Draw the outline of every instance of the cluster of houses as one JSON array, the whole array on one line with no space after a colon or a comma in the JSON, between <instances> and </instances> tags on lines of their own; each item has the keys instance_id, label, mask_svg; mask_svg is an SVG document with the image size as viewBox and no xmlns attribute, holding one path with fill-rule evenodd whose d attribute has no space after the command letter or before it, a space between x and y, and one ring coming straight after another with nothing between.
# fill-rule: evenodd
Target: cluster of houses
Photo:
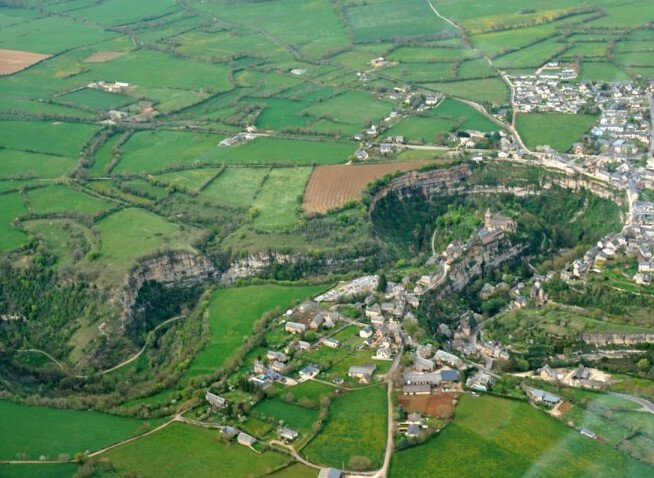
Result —
<instances>
[{"instance_id":1,"label":"cluster of houses","mask_svg":"<svg viewBox=\"0 0 654 478\"><path fill-rule=\"evenodd\" d=\"M587 82L565 82L576 77L575 68L560 66L556 63L549 68L541 68L535 74L512 77L512 82L515 88L514 103L516 111L525 113L532 112L552 112L576 114L588 107L601 112L600 120L591 130L587 145L581 142L573 144L572 153L582 155L586 153L589 145L593 145L592 150L616 157L634 157L647 151L651 141L651 125L649 97L652 93L650 88L641 87L631 82L613 82L609 83Z\"/></svg>"},{"instance_id":2,"label":"cluster of houses","mask_svg":"<svg viewBox=\"0 0 654 478\"><path fill-rule=\"evenodd\" d=\"M570 66L562 66L557 63L549 63L532 74L518 75L510 78L514 88L514 106L516 111L524 113L535 112L554 112L574 114L586 106L592 98L592 90L587 83L561 83L576 78L577 72L575 68Z\"/></svg>"},{"instance_id":3,"label":"cluster of houses","mask_svg":"<svg viewBox=\"0 0 654 478\"><path fill-rule=\"evenodd\" d=\"M602 153L620 157L631 157L646 152L651 140L651 128L650 107L648 97L649 91L632 83L609 83L594 98L596 104L602 112L599 122L591 131L591 135L595 137Z\"/></svg>"},{"instance_id":4,"label":"cluster of houses","mask_svg":"<svg viewBox=\"0 0 654 478\"><path fill-rule=\"evenodd\" d=\"M430 394L435 389L439 389L445 391L458 390L457 385L460 379L458 370L465 367L464 362L457 356L442 350L438 350L434 353L430 344L417 347L410 370L404 372L402 376L403 384L403 395L415 395ZM441 365L441 369L437 370L437 363Z\"/></svg>"},{"instance_id":5,"label":"cluster of houses","mask_svg":"<svg viewBox=\"0 0 654 478\"><path fill-rule=\"evenodd\" d=\"M566 369L553 369L548 364L536 371L536 375L542 380L550 382L559 382L565 385L578 388L596 389L600 389L614 382L610 375L596 369L587 368L582 365L570 370Z\"/></svg>"}]
</instances>

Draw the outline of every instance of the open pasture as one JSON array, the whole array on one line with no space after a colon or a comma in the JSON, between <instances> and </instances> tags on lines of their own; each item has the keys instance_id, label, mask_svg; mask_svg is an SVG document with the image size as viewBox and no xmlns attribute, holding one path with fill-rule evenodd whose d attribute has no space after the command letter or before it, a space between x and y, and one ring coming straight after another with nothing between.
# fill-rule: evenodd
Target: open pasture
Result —
<instances>
[{"instance_id":1,"label":"open pasture","mask_svg":"<svg viewBox=\"0 0 654 478\"><path fill-rule=\"evenodd\" d=\"M175 131L142 131L133 134L121 148L120 155L120 161L113 171L117 173L138 172L154 172L177 166L191 166L197 157L215 147L224 137L210 134Z\"/></svg>"},{"instance_id":2,"label":"open pasture","mask_svg":"<svg viewBox=\"0 0 654 478\"><path fill-rule=\"evenodd\" d=\"M138 21L164 17L178 10L177 3L173 0L140 0L136 3L131 0L113 0L109 2L95 3L85 8L74 9L70 14L76 18L86 20L92 23L98 23L107 26L125 25L138 22Z\"/></svg>"},{"instance_id":3,"label":"open pasture","mask_svg":"<svg viewBox=\"0 0 654 478\"><path fill-rule=\"evenodd\" d=\"M61 156L57 156L6 149L0 149L0 178L54 178L62 176L72 171L77 164L77 160Z\"/></svg>"},{"instance_id":4,"label":"open pasture","mask_svg":"<svg viewBox=\"0 0 654 478\"><path fill-rule=\"evenodd\" d=\"M271 170L261 188L252 205L259 212L254 220L254 227L259 230L270 231L277 231L287 229L292 229L299 208L302 202L302 196L307 182L313 168L304 167L302 168L280 168Z\"/></svg>"},{"instance_id":5,"label":"open pasture","mask_svg":"<svg viewBox=\"0 0 654 478\"><path fill-rule=\"evenodd\" d=\"M322 430L302 451L302 455L312 462L340 468L347 465L352 456L364 456L370 459L374 469L379 468L382 463L386 441L387 406L386 397L386 386L379 385L347 393L332 400L329 412L329 416Z\"/></svg>"},{"instance_id":6,"label":"open pasture","mask_svg":"<svg viewBox=\"0 0 654 478\"><path fill-rule=\"evenodd\" d=\"M312 426L318 416L317 410L308 409L298 405L287 403L277 397L272 399L267 399L257 404L252 410L253 415L260 415L265 418L272 418L276 420L281 421L287 426L301 432L311 432Z\"/></svg>"},{"instance_id":7,"label":"open pasture","mask_svg":"<svg viewBox=\"0 0 654 478\"><path fill-rule=\"evenodd\" d=\"M114 37L118 34L61 16L53 15L14 24L2 29L0 36L0 48L34 52L42 54L54 54L85 45L97 43Z\"/></svg>"},{"instance_id":8,"label":"open pasture","mask_svg":"<svg viewBox=\"0 0 654 478\"><path fill-rule=\"evenodd\" d=\"M46 214L69 213L93 216L106 211L115 205L110 202L95 197L65 185L58 184L28 191L27 196L28 202L31 212L38 214Z\"/></svg>"},{"instance_id":9,"label":"open pasture","mask_svg":"<svg viewBox=\"0 0 654 478\"><path fill-rule=\"evenodd\" d=\"M139 258L157 251L170 250L179 250L194 251L190 244L197 232L188 228L184 230L178 225L170 222L148 211L135 208L126 208L113 213L98 221L96 226L100 233L101 244L99 261L106 266L124 272Z\"/></svg>"},{"instance_id":10,"label":"open pasture","mask_svg":"<svg viewBox=\"0 0 654 478\"><path fill-rule=\"evenodd\" d=\"M157 181L160 181L171 186L183 188L190 191L198 191L213 178L219 173L220 169L216 168L198 168L161 174L156 176Z\"/></svg>"},{"instance_id":11,"label":"open pasture","mask_svg":"<svg viewBox=\"0 0 654 478\"><path fill-rule=\"evenodd\" d=\"M76 452L92 451L123 440L148 430L152 426L157 425L156 421L151 422L115 416L93 411L82 411L23 405L1 400L0 411L3 418L0 422L0 435L2 442L0 449L0 458L6 460L16 459L18 454L26 454L28 458L36 460L42 455L51 460L56 460L59 454L68 454L71 458Z\"/></svg>"},{"instance_id":12,"label":"open pasture","mask_svg":"<svg viewBox=\"0 0 654 478\"><path fill-rule=\"evenodd\" d=\"M122 94L111 93L96 89L85 88L62 96L57 97L57 101L74 106L80 106L94 110L98 110L102 111L112 109L118 109L136 101L132 98Z\"/></svg>"},{"instance_id":13,"label":"open pasture","mask_svg":"<svg viewBox=\"0 0 654 478\"><path fill-rule=\"evenodd\" d=\"M234 478L248 478L254 476L262 476L291 461L286 455L269 451L259 454L248 448L234 443L229 445L221 443L217 431L174 422L162 430L134 442L109 451L101 456L107 457L121 473L134 473L147 478L212 478L219 476Z\"/></svg>"},{"instance_id":14,"label":"open pasture","mask_svg":"<svg viewBox=\"0 0 654 478\"><path fill-rule=\"evenodd\" d=\"M486 102L497 105L507 104L510 100L509 89L505 82L498 78L490 78L486 79L477 79L435 83L427 83L422 85L423 87L452 96L477 102L482 104Z\"/></svg>"},{"instance_id":15,"label":"open pasture","mask_svg":"<svg viewBox=\"0 0 654 478\"><path fill-rule=\"evenodd\" d=\"M497 123L484 116L466 103L448 98L446 98L435 109L430 112L430 116L435 116L439 118L448 118L458 122L458 129L463 130L475 130L483 132L487 132L496 131L501 128Z\"/></svg>"},{"instance_id":16,"label":"open pasture","mask_svg":"<svg viewBox=\"0 0 654 478\"><path fill-rule=\"evenodd\" d=\"M27 242L27 235L23 232L11 226L13 220L27 213L27 209L20 194L16 193L0 195L0 251L9 251L19 247Z\"/></svg>"},{"instance_id":17,"label":"open pasture","mask_svg":"<svg viewBox=\"0 0 654 478\"><path fill-rule=\"evenodd\" d=\"M205 198L217 203L226 205L246 208L250 206L258 193L264 181L270 172L270 168L248 168L235 167L228 168L208 184L201 192L200 197Z\"/></svg>"},{"instance_id":18,"label":"open pasture","mask_svg":"<svg viewBox=\"0 0 654 478\"><path fill-rule=\"evenodd\" d=\"M92 70L79 76L89 82L100 79L109 82L126 82L139 87L186 89L190 90L211 89L215 92L228 90L231 85L227 75L229 70L227 65L205 63L174 57L162 52L142 49L109 61L99 63L87 64Z\"/></svg>"},{"instance_id":19,"label":"open pasture","mask_svg":"<svg viewBox=\"0 0 654 478\"><path fill-rule=\"evenodd\" d=\"M327 0L281 0L274 2L232 2L228 3L213 1L208 1L196 5L198 9L209 12L220 19L246 26L254 30L260 30L275 38L283 39L284 42L294 46L303 54L310 57L319 57L328 52L349 45L349 40L343 27L331 2Z\"/></svg>"},{"instance_id":20,"label":"open pasture","mask_svg":"<svg viewBox=\"0 0 654 478\"><path fill-rule=\"evenodd\" d=\"M49 55L23 51L0 49L0 76L15 73L24 69L34 64L49 58Z\"/></svg>"},{"instance_id":21,"label":"open pasture","mask_svg":"<svg viewBox=\"0 0 654 478\"><path fill-rule=\"evenodd\" d=\"M597 121L597 117L592 115L547 113L531 113L529 114L517 114L516 119L516 128L528 148L532 149L540 145L548 145L560 152L565 152L587 132Z\"/></svg>"},{"instance_id":22,"label":"open pasture","mask_svg":"<svg viewBox=\"0 0 654 478\"><path fill-rule=\"evenodd\" d=\"M377 179L387 174L391 174L397 171L407 171L419 168L430 163L427 161L414 160L401 162L361 165L333 165L316 167L311 175L305 194L302 206L305 212L322 214L332 209L338 208L349 201L360 200L367 185Z\"/></svg>"},{"instance_id":23,"label":"open pasture","mask_svg":"<svg viewBox=\"0 0 654 478\"><path fill-rule=\"evenodd\" d=\"M97 126L77 123L46 122L40 121L0 121L0 146L10 149L60 155L72 158L77 158L84 143L90 139L93 133L97 130Z\"/></svg>"},{"instance_id":24,"label":"open pasture","mask_svg":"<svg viewBox=\"0 0 654 478\"><path fill-rule=\"evenodd\" d=\"M383 118L393 109L393 105L390 101L377 98L368 93L353 91L349 91L312 105L304 110L313 117L328 118L337 123L341 122L356 125L361 129L368 124L376 123Z\"/></svg>"},{"instance_id":25,"label":"open pasture","mask_svg":"<svg viewBox=\"0 0 654 478\"><path fill-rule=\"evenodd\" d=\"M244 337L251 335L253 325L265 312L273 310L285 311L295 300L303 300L313 296L324 290L324 286L301 286L289 287L277 285L261 285L217 290L213 293L208 311L210 335L209 340L204 349L195 357L187 371L186 377L210 374L224 365L242 344Z\"/></svg>"},{"instance_id":26,"label":"open pasture","mask_svg":"<svg viewBox=\"0 0 654 478\"><path fill-rule=\"evenodd\" d=\"M447 32L454 32L454 28L436 16L427 3L420 0L398 0L380 3L366 2L344 8L345 16L354 33L355 42L372 42L382 40L390 40L396 37L427 36L433 36Z\"/></svg>"},{"instance_id":27,"label":"open pasture","mask_svg":"<svg viewBox=\"0 0 654 478\"><path fill-rule=\"evenodd\" d=\"M609 446L588 438L523 402L487 396L473 397L463 395L455 411L454 422L424 444L398 452L393 456L390 477L406 476L429 477L436 475L446 477L473 476L500 477L547 476L568 477L589 476L600 477L623 476L648 476L652 470L646 465L629 459Z\"/></svg>"},{"instance_id":28,"label":"open pasture","mask_svg":"<svg viewBox=\"0 0 654 478\"><path fill-rule=\"evenodd\" d=\"M202 155L197 159L231 164L289 165L305 166L316 164L345 163L355 151L355 144L346 142L303 140L293 140L281 138L260 137L255 140L229 147L214 149Z\"/></svg>"}]
</instances>

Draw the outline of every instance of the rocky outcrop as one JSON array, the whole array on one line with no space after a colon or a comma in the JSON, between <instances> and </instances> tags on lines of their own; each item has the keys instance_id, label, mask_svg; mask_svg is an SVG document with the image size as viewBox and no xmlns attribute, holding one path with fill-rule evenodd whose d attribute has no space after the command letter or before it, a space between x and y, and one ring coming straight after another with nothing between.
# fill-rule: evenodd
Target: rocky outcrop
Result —
<instances>
[{"instance_id":1,"label":"rocky outcrop","mask_svg":"<svg viewBox=\"0 0 654 478\"><path fill-rule=\"evenodd\" d=\"M512 261L518 257L523 253L527 246L523 245L512 245L508 239L503 239L484 245L475 245L461 258L453 262L450 266L447 281L440 294L462 291L472 280L500 267L504 264Z\"/></svg>"},{"instance_id":2,"label":"rocky outcrop","mask_svg":"<svg viewBox=\"0 0 654 478\"><path fill-rule=\"evenodd\" d=\"M585 343L598 346L609 345L633 345L647 343L654 343L654 334L650 333L582 333L582 339Z\"/></svg>"},{"instance_id":3,"label":"rocky outcrop","mask_svg":"<svg viewBox=\"0 0 654 478\"><path fill-rule=\"evenodd\" d=\"M298 261L298 257L271 251L263 253L251 254L244 258L235 260L226 271L221 274L219 278L219 282L226 285L231 284L238 279L250 277L254 276L262 272L271 265L276 262L281 263L289 263Z\"/></svg>"}]
</instances>

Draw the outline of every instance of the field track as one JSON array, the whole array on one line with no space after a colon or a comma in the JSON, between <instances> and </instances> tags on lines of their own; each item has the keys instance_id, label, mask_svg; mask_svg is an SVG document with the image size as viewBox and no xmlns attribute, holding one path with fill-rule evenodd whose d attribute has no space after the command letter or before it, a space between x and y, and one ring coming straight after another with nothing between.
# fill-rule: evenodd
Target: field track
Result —
<instances>
[{"instance_id":1,"label":"field track","mask_svg":"<svg viewBox=\"0 0 654 478\"><path fill-rule=\"evenodd\" d=\"M361 199L365 188L369 183L387 174L391 174L400 171L408 171L416 169L430 163L422 159L401 162L358 165L332 165L316 167L311 176L304 196L303 209L309 213L324 213L332 209L337 208L349 201Z\"/></svg>"}]
</instances>

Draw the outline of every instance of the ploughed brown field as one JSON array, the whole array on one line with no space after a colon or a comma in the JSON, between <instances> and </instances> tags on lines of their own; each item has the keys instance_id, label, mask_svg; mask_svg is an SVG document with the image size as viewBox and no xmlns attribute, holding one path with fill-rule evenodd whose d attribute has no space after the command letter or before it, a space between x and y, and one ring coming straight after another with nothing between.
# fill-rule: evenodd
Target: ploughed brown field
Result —
<instances>
[{"instance_id":1,"label":"ploughed brown field","mask_svg":"<svg viewBox=\"0 0 654 478\"><path fill-rule=\"evenodd\" d=\"M304 210L309 213L324 213L332 209L340 207L350 200L360 200L367 185L377 179L389 174L399 171L408 171L417 169L433 161L427 160L412 160L408 161L374 164L329 165L316 167L313 171L305 192L303 206Z\"/></svg>"},{"instance_id":2,"label":"ploughed brown field","mask_svg":"<svg viewBox=\"0 0 654 478\"><path fill-rule=\"evenodd\" d=\"M431 394L421 395L400 395L397 402L408 412L416 412L420 413L424 416L439 418L450 418L454 412L455 406L455 400L457 395L453 393L436 392Z\"/></svg>"},{"instance_id":3,"label":"ploughed brown field","mask_svg":"<svg viewBox=\"0 0 654 478\"><path fill-rule=\"evenodd\" d=\"M50 55L14 50L0 49L0 75L8 75L22 70L38 62L50 57Z\"/></svg>"},{"instance_id":4,"label":"ploughed brown field","mask_svg":"<svg viewBox=\"0 0 654 478\"><path fill-rule=\"evenodd\" d=\"M99 63L108 61L117 58L126 54L126 52L112 51L98 51L93 54L89 57L84 60L84 62L95 63Z\"/></svg>"}]
</instances>

